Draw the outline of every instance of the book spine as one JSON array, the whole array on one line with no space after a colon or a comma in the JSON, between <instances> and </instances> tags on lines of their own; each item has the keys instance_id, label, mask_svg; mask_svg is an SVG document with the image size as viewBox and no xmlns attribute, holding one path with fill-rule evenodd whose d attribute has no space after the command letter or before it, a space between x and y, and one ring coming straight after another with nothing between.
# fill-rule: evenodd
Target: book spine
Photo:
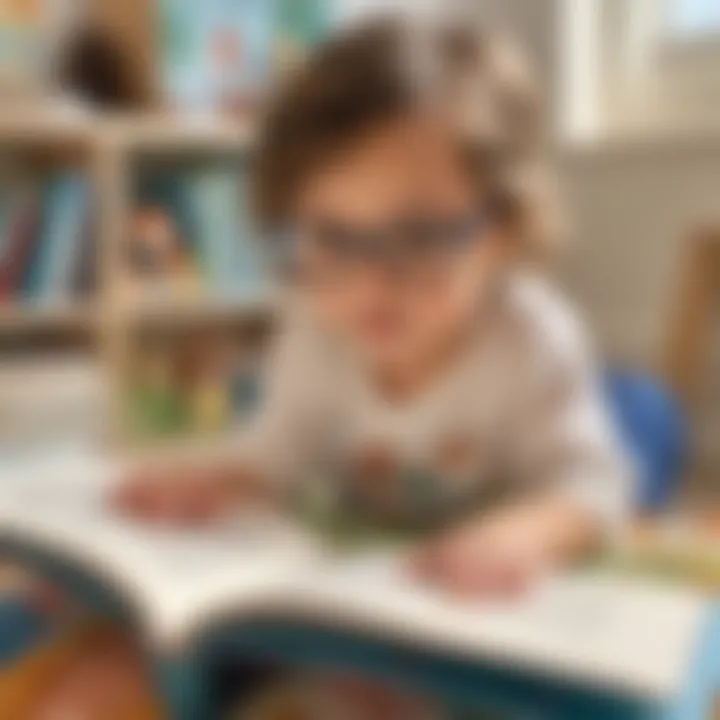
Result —
<instances>
[{"instance_id":1,"label":"book spine","mask_svg":"<svg viewBox=\"0 0 720 720\"><path fill-rule=\"evenodd\" d=\"M96 222L92 214L88 212L83 228L79 245L79 256L73 270L72 285L73 293L77 296L85 296L93 292L96 286L97 278L97 245L95 232Z\"/></svg>"},{"instance_id":2,"label":"book spine","mask_svg":"<svg viewBox=\"0 0 720 720\"><path fill-rule=\"evenodd\" d=\"M197 220L198 242L209 288L213 292L222 296L240 295L257 290L265 282L258 251L253 242L247 219L245 195L247 191L245 176L232 169L215 169L204 173L190 182L192 201Z\"/></svg>"},{"instance_id":3,"label":"book spine","mask_svg":"<svg viewBox=\"0 0 720 720\"><path fill-rule=\"evenodd\" d=\"M228 279L232 274L234 263L232 244L227 241L226 235L233 228L232 207L227 207L226 189L218 172L204 170L188 179L188 193L194 213L199 260L203 269L208 292L221 296L228 294L230 289Z\"/></svg>"},{"instance_id":4,"label":"book spine","mask_svg":"<svg viewBox=\"0 0 720 720\"><path fill-rule=\"evenodd\" d=\"M75 175L66 175L57 179L49 190L47 214L44 224L44 257L38 257L38 271L37 294L40 299L46 300L63 298L71 292L73 269L78 261L87 209L87 187L83 179Z\"/></svg>"},{"instance_id":5,"label":"book spine","mask_svg":"<svg viewBox=\"0 0 720 720\"><path fill-rule=\"evenodd\" d=\"M1 204L0 205L0 263L1 263L8 245L11 232L11 222L13 215L13 211L14 207L13 202L14 198L11 198Z\"/></svg>"},{"instance_id":6,"label":"book spine","mask_svg":"<svg viewBox=\"0 0 720 720\"><path fill-rule=\"evenodd\" d=\"M268 273L263 261L261 250L251 222L251 213L248 206L249 188L249 176L247 172L242 172L237 182L236 207L237 228L234 240L237 246L236 256L237 268L237 283L242 291L252 293L262 290L268 283Z\"/></svg>"},{"instance_id":7,"label":"book spine","mask_svg":"<svg viewBox=\"0 0 720 720\"><path fill-rule=\"evenodd\" d=\"M57 179L53 177L44 182L39 190L38 209L33 245L27 256L25 270L20 283L20 291L26 300L38 301L40 294L40 287L43 265L46 259L47 245L50 234L53 201Z\"/></svg>"},{"instance_id":8,"label":"book spine","mask_svg":"<svg viewBox=\"0 0 720 720\"><path fill-rule=\"evenodd\" d=\"M0 264L0 299L7 301L16 297L21 291L24 278L28 271L36 241L39 225L40 205L37 198L34 197L25 201L14 211L13 216L9 223L7 247Z\"/></svg>"}]
</instances>

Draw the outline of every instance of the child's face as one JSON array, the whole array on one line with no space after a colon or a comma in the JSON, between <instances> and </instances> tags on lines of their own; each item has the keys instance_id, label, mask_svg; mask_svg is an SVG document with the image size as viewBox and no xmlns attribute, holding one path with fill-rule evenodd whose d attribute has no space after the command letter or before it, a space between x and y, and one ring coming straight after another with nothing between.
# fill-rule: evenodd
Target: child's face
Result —
<instances>
[{"instance_id":1,"label":"child's face","mask_svg":"<svg viewBox=\"0 0 720 720\"><path fill-rule=\"evenodd\" d=\"M343 336L362 357L374 364L402 364L428 355L464 329L471 321L491 277L496 273L503 259L503 242L488 220L482 201L471 184L453 141L434 124L418 119L394 123L369 134L329 166L313 175L303 189L297 207L298 226L297 251L304 295L316 315L332 330Z\"/></svg>"}]
</instances>

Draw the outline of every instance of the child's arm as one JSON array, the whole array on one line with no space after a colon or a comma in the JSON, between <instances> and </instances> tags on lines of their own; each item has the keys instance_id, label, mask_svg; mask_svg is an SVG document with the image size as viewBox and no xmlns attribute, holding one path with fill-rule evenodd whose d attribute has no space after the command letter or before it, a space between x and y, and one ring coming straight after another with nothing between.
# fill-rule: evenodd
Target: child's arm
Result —
<instances>
[{"instance_id":1,"label":"child's arm","mask_svg":"<svg viewBox=\"0 0 720 720\"><path fill-rule=\"evenodd\" d=\"M506 507L470 520L459 527L452 529L420 550L413 560L413 570L424 579L443 586L460 595L512 595L523 592L540 577L558 567L573 562L589 553L598 546L600 537L595 517L583 508L561 497L549 497Z\"/></svg>"},{"instance_id":2,"label":"child's arm","mask_svg":"<svg viewBox=\"0 0 720 720\"><path fill-rule=\"evenodd\" d=\"M528 382L521 390L522 399L507 430L508 470L516 482L517 500L454 529L422 551L418 559L419 571L462 593L513 592L522 589L537 576L555 568L579 561L598 548L622 526L630 508L630 485L627 464L618 448L605 411L605 403L585 345L577 332L551 348L552 352L532 354L532 373L527 374Z\"/></svg>"},{"instance_id":3,"label":"child's arm","mask_svg":"<svg viewBox=\"0 0 720 720\"><path fill-rule=\"evenodd\" d=\"M216 459L192 464L170 463L153 467L140 467L125 479L117 490L113 499L116 506L122 511L137 518L149 521L169 522L187 525L198 525L213 521L231 512L244 503L272 500L272 483L254 470L250 464L238 459L229 460L224 463Z\"/></svg>"}]
</instances>

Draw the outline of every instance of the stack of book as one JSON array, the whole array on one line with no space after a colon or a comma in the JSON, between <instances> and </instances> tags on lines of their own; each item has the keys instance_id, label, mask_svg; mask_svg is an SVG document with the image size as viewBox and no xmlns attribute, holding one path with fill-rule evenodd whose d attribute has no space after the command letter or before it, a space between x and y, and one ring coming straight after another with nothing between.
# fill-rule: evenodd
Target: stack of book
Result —
<instances>
[{"instance_id":1,"label":"stack of book","mask_svg":"<svg viewBox=\"0 0 720 720\"><path fill-rule=\"evenodd\" d=\"M87 293L92 289L95 279L95 256L91 219L92 205L88 179L79 171L65 170L11 184L0 196L0 302L28 302L42 304L56 304Z\"/></svg>"}]
</instances>

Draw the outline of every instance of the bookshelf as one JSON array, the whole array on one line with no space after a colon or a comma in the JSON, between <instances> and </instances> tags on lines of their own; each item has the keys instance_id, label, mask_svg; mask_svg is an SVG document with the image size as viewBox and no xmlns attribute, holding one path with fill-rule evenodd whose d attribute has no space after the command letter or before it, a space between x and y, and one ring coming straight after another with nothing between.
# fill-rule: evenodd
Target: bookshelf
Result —
<instances>
[{"instance_id":1,"label":"bookshelf","mask_svg":"<svg viewBox=\"0 0 720 720\"><path fill-rule=\"evenodd\" d=\"M179 326L210 321L221 322L272 314L278 300L270 291L228 299L209 297L190 299L145 300L124 305L128 323L137 326L175 325Z\"/></svg>"},{"instance_id":2,"label":"bookshelf","mask_svg":"<svg viewBox=\"0 0 720 720\"><path fill-rule=\"evenodd\" d=\"M0 361L19 350L51 361L50 351L78 347L104 375L108 398L103 423L109 443L130 451L135 442L127 433L127 403L131 373L149 371L137 358L138 344L156 345L170 335L192 334L214 351L203 356L209 367L233 362L229 386L238 408L243 407L245 365L257 365L257 349L275 315L278 298L269 287L253 287L253 275L266 277L262 261L255 263L246 243L236 251L227 238L252 236L241 192L234 196L229 178L235 170L243 184L242 159L254 142L253 122L225 121L202 113L206 107L250 116L262 107L263 92L288 69L289 58L300 58L325 33L331 14L324 0L299 3L288 0L275 4L230 2L210 23L193 3L160 3L155 0L87 0L65 28L64 55L76 61L45 68L34 92L18 100L26 105L4 107L0 122L0 182L5 156L22 169L80 170L92 213L93 283L87 281L89 273L57 276L53 268L59 252L63 273L66 249L45 252L49 223L41 215L40 250L30 256L31 274L40 266L40 285L13 271L3 286L0 274L0 316ZM144 194L145 174L153 175L155 167L178 169L182 198L189 198L190 223L174 204L154 203ZM132 294L154 273L169 268L185 281L186 266L190 264L204 292ZM205 426L201 405L212 416L213 395L202 372L191 379L192 422ZM76 301L36 303L56 290L58 276L72 294L94 285L94 293ZM10 249L32 253L33 230L12 228ZM172 360L172 388L189 391L179 366L189 359L183 349ZM158 225L177 238L192 238L188 248L156 239ZM67 104L70 97L80 97L106 110L96 114ZM94 53L103 80L93 76L87 39L95 37ZM220 330L232 336L232 349L212 335ZM217 57L218 38L229 51ZM128 268L137 269L137 277L128 282ZM168 223L157 210L175 214ZM103 40L104 51L98 54L97 39ZM40 211L45 211L45 196L40 197ZM173 114L167 107L186 109Z\"/></svg>"},{"instance_id":3,"label":"bookshelf","mask_svg":"<svg viewBox=\"0 0 720 720\"><path fill-rule=\"evenodd\" d=\"M196 327L241 325L271 319L277 299L268 288L226 297L216 297L210 292L182 295L131 297L125 290L125 249L133 207L133 179L144 159L199 162L206 158L241 159L253 143L252 123L231 123L205 118L185 118L165 114L91 115L84 112L37 111L30 113L6 114L0 121L0 152L24 153L35 162L55 162L55 158L78 164L91 181L95 208L96 288L91 298L43 305L18 300L0 306L0 341L19 336L41 337L47 334L85 337L109 389L105 427L108 444L130 450L135 440L127 433L125 399L133 343L139 332L162 332ZM43 350L32 349L34 355Z\"/></svg>"}]
</instances>

